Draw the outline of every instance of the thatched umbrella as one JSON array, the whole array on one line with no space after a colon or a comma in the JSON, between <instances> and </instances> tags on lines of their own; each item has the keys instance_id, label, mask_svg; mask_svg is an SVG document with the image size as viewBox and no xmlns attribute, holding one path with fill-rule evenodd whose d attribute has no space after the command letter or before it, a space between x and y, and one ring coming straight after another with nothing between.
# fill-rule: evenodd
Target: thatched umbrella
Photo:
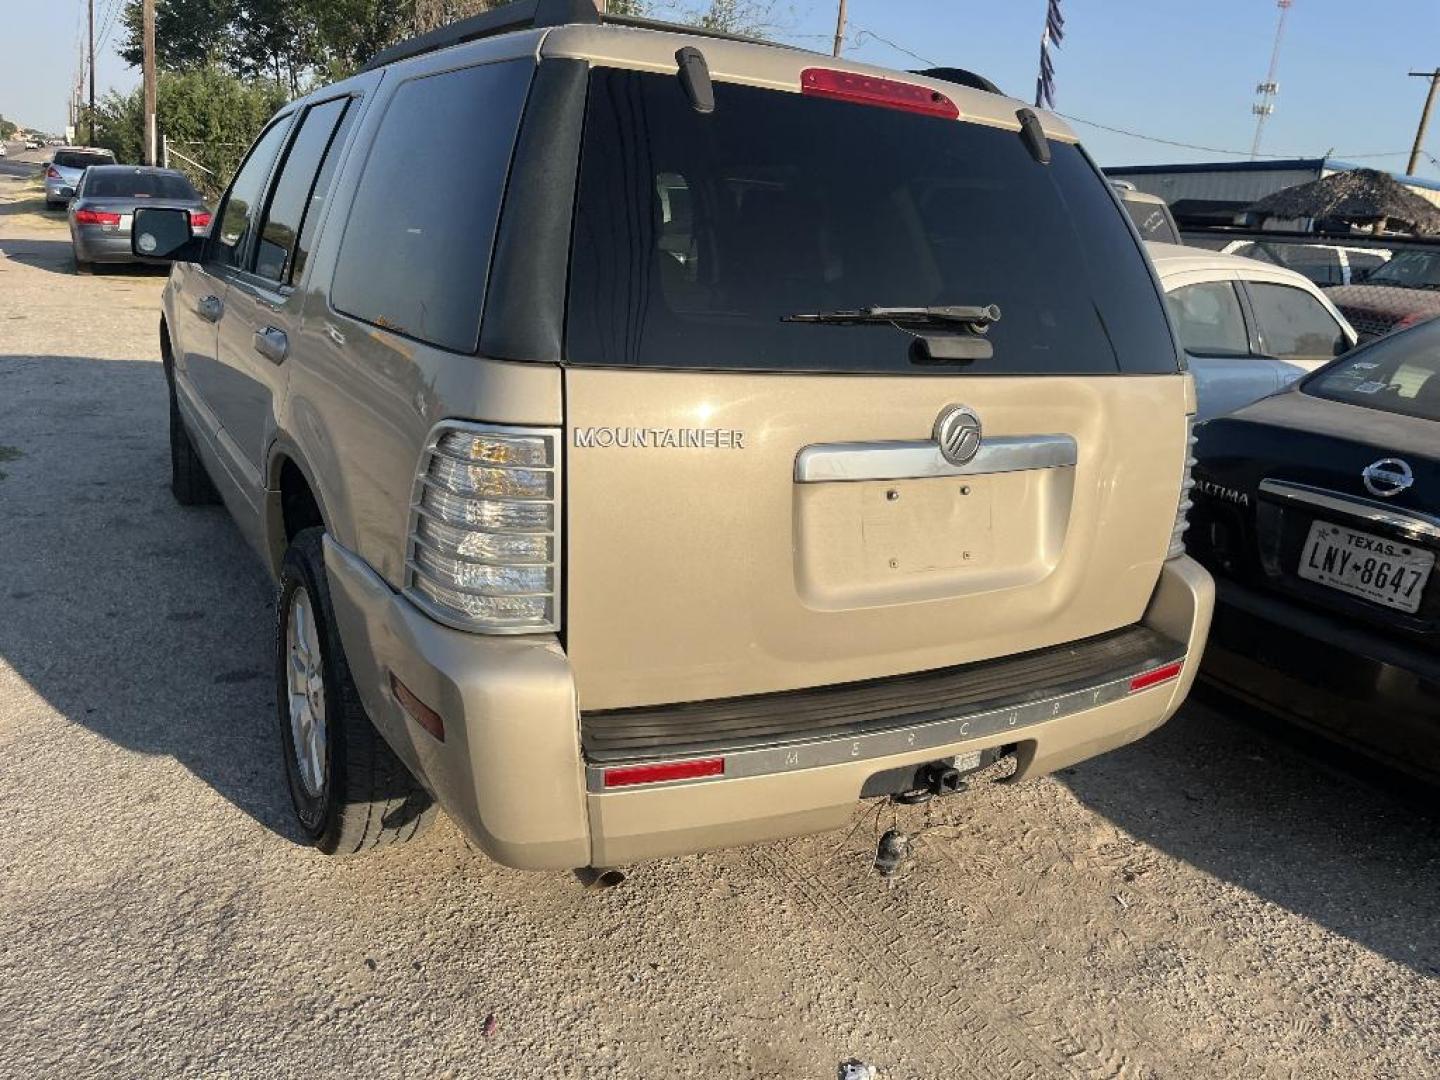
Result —
<instances>
[{"instance_id":1,"label":"thatched umbrella","mask_svg":"<svg viewBox=\"0 0 1440 1080\"><path fill-rule=\"evenodd\" d=\"M1248 207L1249 211L1280 218L1340 219L1356 224L1373 224L1377 232L1385 229L1392 220L1420 233L1440 233L1440 209L1402 184L1388 173L1370 169L1355 169L1337 172L1317 180L1287 188L1269 195Z\"/></svg>"}]
</instances>

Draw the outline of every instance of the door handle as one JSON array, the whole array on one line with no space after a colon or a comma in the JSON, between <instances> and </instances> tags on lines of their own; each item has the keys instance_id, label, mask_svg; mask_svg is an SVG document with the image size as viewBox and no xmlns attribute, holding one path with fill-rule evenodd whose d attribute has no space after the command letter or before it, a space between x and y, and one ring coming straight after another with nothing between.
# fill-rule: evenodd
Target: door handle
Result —
<instances>
[{"instance_id":1,"label":"door handle","mask_svg":"<svg viewBox=\"0 0 1440 1080\"><path fill-rule=\"evenodd\" d=\"M267 326L254 332L254 348L263 356L277 365L284 361L288 353L288 337L284 331L272 326Z\"/></svg>"},{"instance_id":2,"label":"door handle","mask_svg":"<svg viewBox=\"0 0 1440 1080\"><path fill-rule=\"evenodd\" d=\"M197 312L201 318L213 323L218 322L223 313L224 308L223 301L218 297L211 294L201 299L197 305Z\"/></svg>"}]
</instances>

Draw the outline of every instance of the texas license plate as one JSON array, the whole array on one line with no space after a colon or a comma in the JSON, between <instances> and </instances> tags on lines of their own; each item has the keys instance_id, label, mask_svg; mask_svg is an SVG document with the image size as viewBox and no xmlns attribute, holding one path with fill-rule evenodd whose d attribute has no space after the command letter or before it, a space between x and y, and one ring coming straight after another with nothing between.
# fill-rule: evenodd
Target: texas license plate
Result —
<instances>
[{"instance_id":1,"label":"texas license plate","mask_svg":"<svg viewBox=\"0 0 1440 1080\"><path fill-rule=\"evenodd\" d=\"M1435 553L1405 544L1322 521L1312 523L1298 568L1299 577L1411 614L1417 610L1435 560Z\"/></svg>"}]
</instances>

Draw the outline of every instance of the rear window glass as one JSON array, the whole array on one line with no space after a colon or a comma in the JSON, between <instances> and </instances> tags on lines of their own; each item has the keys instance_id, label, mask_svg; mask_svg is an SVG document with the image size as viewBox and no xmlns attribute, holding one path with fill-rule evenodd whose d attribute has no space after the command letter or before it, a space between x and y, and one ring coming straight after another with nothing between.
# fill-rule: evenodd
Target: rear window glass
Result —
<instances>
[{"instance_id":1,"label":"rear window glass","mask_svg":"<svg viewBox=\"0 0 1440 1080\"><path fill-rule=\"evenodd\" d=\"M1174 372L1179 364L1160 294L1105 182L1075 145L1052 143L1052 165L1038 165L1014 131L718 82L714 114L697 114L674 77L603 69L591 76L575 227L567 333L568 362L592 365L935 374L968 370L984 374ZM988 330L995 356L960 367L914 364L914 333L888 325L784 323L783 316L872 306L999 305L1003 318Z\"/></svg>"},{"instance_id":2,"label":"rear window glass","mask_svg":"<svg viewBox=\"0 0 1440 1080\"><path fill-rule=\"evenodd\" d=\"M351 208L339 255L332 291L334 307L358 319L455 351L475 351L490 256L515 134L534 63L526 60L503 62L418 78L397 89L380 125Z\"/></svg>"},{"instance_id":3,"label":"rear window glass","mask_svg":"<svg viewBox=\"0 0 1440 1080\"><path fill-rule=\"evenodd\" d=\"M53 158L53 164L59 167L84 169L94 165L108 165L116 163L113 155L106 153L92 153L72 151L58 151Z\"/></svg>"},{"instance_id":4,"label":"rear window glass","mask_svg":"<svg viewBox=\"0 0 1440 1080\"><path fill-rule=\"evenodd\" d=\"M1137 228L1143 240L1178 244L1182 242L1162 204L1134 198L1129 193L1122 193L1121 197L1124 207Z\"/></svg>"},{"instance_id":5,"label":"rear window glass","mask_svg":"<svg viewBox=\"0 0 1440 1080\"><path fill-rule=\"evenodd\" d=\"M1435 319L1405 331L1380 339L1321 370L1304 382L1302 391L1311 395L1398 414L1440 421L1440 319Z\"/></svg>"},{"instance_id":6,"label":"rear window glass","mask_svg":"<svg viewBox=\"0 0 1440 1080\"><path fill-rule=\"evenodd\" d=\"M84 196L92 198L150 198L180 200L198 200L201 196L183 176L161 173L137 172L125 170L110 171L109 169L87 172L82 189Z\"/></svg>"}]
</instances>

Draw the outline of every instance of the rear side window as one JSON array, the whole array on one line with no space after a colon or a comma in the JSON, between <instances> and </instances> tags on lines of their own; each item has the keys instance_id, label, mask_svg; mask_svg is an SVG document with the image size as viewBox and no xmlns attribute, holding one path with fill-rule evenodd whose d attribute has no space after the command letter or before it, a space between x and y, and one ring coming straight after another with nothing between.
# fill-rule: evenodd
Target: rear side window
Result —
<instances>
[{"instance_id":1,"label":"rear side window","mask_svg":"<svg viewBox=\"0 0 1440 1080\"><path fill-rule=\"evenodd\" d=\"M398 88L380 124L348 217L332 289L333 306L352 317L455 351L475 351L487 274L503 190L522 106L535 63L520 59L414 79Z\"/></svg>"},{"instance_id":2,"label":"rear side window","mask_svg":"<svg viewBox=\"0 0 1440 1080\"><path fill-rule=\"evenodd\" d=\"M591 76L575 224L566 341L567 362L592 365L934 374L973 370L976 374L1174 372L1179 364L1160 294L1109 187L1076 146L1053 142L1051 166L1037 164L1015 131L718 82L714 114L695 113L673 76L598 68ZM782 322L786 315L871 307L998 304L1003 318L989 330L995 356L964 367L915 365L912 334L890 325L832 325Z\"/></svg>"},{"instance_id":3,"label":"rear side window","mask_svg":"<svg viewBox=\"0 0 1440 1080\"><path fill-rule=\"evenodd\" d=\"M1264 353L1281 359L1310 362L1328 361L1346 350L1350 345L1338 323L1318 300L1303 290L1287 286L1250 281L1247 285L1256 319Z\"/></svg>"},{"instance_id":4,"label":"rear side window","mask_svg":"<svg viewBox=\"0 0 1440 1080\"><path fill-rule=\"evenodd\" d=\"M317 171L330 145L338 123L348 104L348 99L341 98L316 105L307 111L282 165L260 235L255 266L255 273L276 282L283 281L289 268L313 188L317 187Z\"/></svg>"},{"instance_id":5,"label":"rear side window","mask_svg":"<svg viewBox=\"0 0 1440 1080\"><path fill-rule=\"evenodd\" d=\"M1168 293L1166 299L1183 348L1189 353L1200 356L1247 356L1250 351L1248 333L1238 296L1233 285L1227 281L1215 281L1183 286Z\"/></svg>"}]
</instances>

